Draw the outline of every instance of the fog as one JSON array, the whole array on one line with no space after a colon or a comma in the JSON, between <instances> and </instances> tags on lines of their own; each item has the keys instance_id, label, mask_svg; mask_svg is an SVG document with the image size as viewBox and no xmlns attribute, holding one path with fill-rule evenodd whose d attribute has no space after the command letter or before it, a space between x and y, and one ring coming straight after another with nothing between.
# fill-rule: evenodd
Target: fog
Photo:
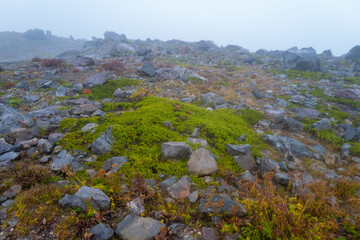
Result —
<instances>
[{"instance_id":1,"label":"fog","mask_svg":"<svg viewBox=\"0 0 360 240\"><path fill-rule=\"evenodd\" d=\"M178 39L188 41L211 40L220 45L234 44L242 46L253 52L261 48L269 50L284 50L294 46L303 47L313 46L319 53L326 49L331 49L334 55L342 55L355 45L360 44L360 33L359 29L360 17L360 1L356 0L270 0L177 0L66 0L57 1L41 0L1 0L0 31L13 31L24 32L29 29L37 28L51 31L53 35L89 39L93 36L102 38L104 31L110 30L125 34L130 39L158 39L163 40Z\"/></svg>"}]
</instances>

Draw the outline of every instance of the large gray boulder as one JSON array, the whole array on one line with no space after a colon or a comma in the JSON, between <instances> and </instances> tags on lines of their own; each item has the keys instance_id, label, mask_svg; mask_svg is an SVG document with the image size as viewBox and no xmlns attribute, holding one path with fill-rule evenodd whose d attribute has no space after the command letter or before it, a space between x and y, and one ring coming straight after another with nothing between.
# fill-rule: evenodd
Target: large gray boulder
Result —
<instances>
[{"instance_id":1,"label":"large gray boulder","mask_svg":"<svg viewBox=\"0 0 360 240\"><path fill-rule=\"evenodd\" d=\"M97 188L85 186L83 186L73 195L80 197L83 201L88 202L97 210L102 209L100 210L108 209L110 206L110 198L101 190Z\"/></svg>"},{"instance_id":2,"label":"large gray boulder","mask_svg":"<svg viewBox=\"0 0 360 240\"><path fill-rule=\"evenodd\" d=\"M200 98L201 101L204 102L205 105L210 103L211 101L213 104L214 105L220 105L225 103L224 99L220 96L217 94L212 92L208 92L208 93L202 95Z\"/></svg>"},{"instance_id":3,"label":"large gray boulder","mask_svg":"<svg viewBox=\"0 0 360 240\"><path fill-rule=\"evenodd\" d=\"M357 61L359 61L360 59L360 45L357 45L355 46L349 51L345 57L346 60Z\"/></svg>"},{"instance_id":4,"label":"large gray boulder","mask_svg":"<svg viewBox=\"0 0 360 240\"><path fill-rule=\"evenodd\" d=\"M320 130L325 130L323 129L330 130L332 128L331 125L331 123L329 119L323 119L311 125L311 129L312 128Z\"/></svg>"},{"instance_id":5,"label":"large gray boulder","mask_svg":"<svg viewBox=\"0 0 360 240\"><path fill-rule=\"evenodd\" d=\"M105 83L106 82L105 75L104 73L100 73L96 74L88 78L83 84L84 88L90 88L96 85L101 85Z\"/></svg>"},{"instance_id":6,"label":"large gray boulder","mask_svg":"<svg viewBox=\"0 0 360 240\"><path fill-rule=\"evenodd\" d=\"M283 60L283 68L286 69L296 70L303 71L308 71L317 72L321 71L320 59L319 58L313 50L305 50L301 49L303 50L289 50L285 52Z\"/></svg>"},{"instance_id":7,"label":"large gray boulder","mask_svg":"<svg viewBox=\"0 0 360 240\"><path fill-rule=\"evenodd\" d=\"M283 136L277 135L271 135L265 134L263 137L264 141L272 146L277 150L284 153L288 152L292 155L301 158L313 158L313 151L309 150L307 146L298 140L291 138Z\"/></svg>"},{"instance_id":8,"label":"large gray boulder","mask_svg":"<svg viewBox=\"0 0 360 240\"><path fill-rule=\"evenodd\" d=\"M102 223L100 223L92 227L89 231L89 232L93 234L92 239L101 240L108 240L112 238L114 234L114 230L112 228L108 227L104 224Z\"/></svg>"},{"instance_id":9,"label":"large gray boulder","mask_svg":"<svg viewBox=\"0 0 360 240\"><path fill-rule=\"evenodd\" d=\"M72 107L69 111L69 113L73 115L77 115L84 114L89 115L96 111L96 110L100 110L99 109L96 105L92 104L82 104L84 105L80 105Z\"/></svg>"},{"instance_id":10,"label":"large gray boulder","mask_svg":"<svg viewBox=\"0 0 360 240\"><path fill-rule=\"evenodd\" d=\"M175 70L171 68L161 68L156 71L156 76L158 79L160 81L175 80L179 78L180 77L179 73Z\"/></svg>"},{"instance_id":11,"label":"large gray boulder","mask_svg":"<svg viewBox=\"0 0 360 240\"><path fill-rule=\"evenodd\" d=\"M192 151L191 147L187 144L183 142L166 142L161 145L161 152L163 157L169 159L174 159L178 160L189 157L192 152Z\"/></svg>"},{"instance_id":12,"label":"large gray boulder","mask_svg":"<svg viewBox=\"0 0 360 240\"><path fill-rule=\"evenodd\" d=\"M188 162L187 163L187 167L191 175L202 176L210 175L216 172L218 168L217 164L214 157L213 157L209 151L204 148L199 148L192 153Z\"/></svg>"},{"instance_id":13,"label":"large gray boulder","mask_svg":"<svg viewBox=\"0 0 360 240\"><path fill-rule=\"evenodd\" d=\"M144 62L140 70L141 73L146 76L150 77L154 77L156 76L156 72L158 69L151 64L152 63L145 61L147 62Z\"/></svg>"},{"instance_id":14,"label":"large gray boulder","mask_svg":"<svg viewBox=\"0 0 360 240\"><path fill-rule=\"evenodd\" d=\"M76 56L71 59L70 64L74 66L91 66L95 64L95 62L92 58L83 56Z\"/></svg>"},{"instance_id":15,"label":"large gray boulder","mask_svg":"<svg viewBox=\"0 0 360 240\"><path fill-rule=\"evenodd\" d=\"M275 123L271 125L271 128L276 129L283 130L295 133L299 133L303 131L304 127L304 125L298 121L294 119L286 117L276 117L274 122Z\"/></svg>"},{"instance_id":16,"label":"large gray boulder","mask_svg":"<svg viewBox=\"0 0 360 240\"><path fill-rule=\"evenodd\" d=\"M147 218L139 217L136 215L127 215L117 226L115 233L122 239L135 240L147 240L154 239L155 236L160 233L161 228L165 228L165 225L159 221L152 218Z\"/></svg>"},{"instance_id":17,"label":"large gray boulder","mask_svg":"<svg viewBox=\"0 0 360 240\"><path fill-rule=\"evenodd\" d=\"M108 129L98 137L92 144L92 145L91 149L92 153L101 155L104 154L105 154L111 150L114 143L114 139L112 133L111 134L111 129Z\"/></svg>"},{"instance_id":18,"label":"large gray boulder","mask_svg":"<svg viewBox=\"0 0 360 240\"><path fill-rule=\"evenodd\" d=\"M106 31L104 34L104 40L107 41L125 42L127 42L128 41L126 35L124 34L119 34L113 31Z\"/></svg>"},{"instance_id":19,"label":"large gray boulder","mask_svg":"<svg viewBox=\"0 0 360 240\"><path fill-rule=\"evenodd\" d=\"M258 158L256 164L256 171L257 169L260 177L261 177L265 174L269 172L279 172L280 168L279 164L276 161L269 158Z\"/></svg>"},{"instance_id":20,"label":"large gray boulder","mask_svg":"<svg viewBox=\"0 0 360 240\"><path fill-rule=\"evenodd\" d=\"M360 101L360 90L358 89L347 89L343 90L339 90L334 93L335 97L340 98L347 99L355 101Z\"/></svg>"},{"instance_id":21,"label":"large gray boulder","mask_svg":"<svg viewBox=\"0 0 360 240\"><path fill-rule=\"evenodd\" d=\"M28 126L32 126L33 122L31 118L31 117L22 114L15 109L13 108L9 108L2 104L0 104L0 134L3 135L7 133L9 133L12 128L21 128L23 125Z\"/></svg>"},{"instance_id":22,"label":"large gray boulder","mask_svg":"<svg viewBox=\"0 0 360 240\"><path fill-rule=\"evenodd\" d=\"M74 157L72 157L69 153L68 155L66 150L63 150L59 152L57 156L55 156L53 161L50 165L50 169L53 171L59 171L63 170L68 167L75 170L81 168L82 166L80 163L76 161Z\"/></svg>"}]
</instances>

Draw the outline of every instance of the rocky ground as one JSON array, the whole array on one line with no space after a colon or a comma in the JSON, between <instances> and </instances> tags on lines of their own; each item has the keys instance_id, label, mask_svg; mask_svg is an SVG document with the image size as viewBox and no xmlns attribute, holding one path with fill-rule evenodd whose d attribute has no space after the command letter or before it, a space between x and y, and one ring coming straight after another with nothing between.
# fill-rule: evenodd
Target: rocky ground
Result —
<instances>
[{"instance_id":1,"label":"rocky ground","mask_svg":"<svg viewBox=\"0 0 360 240\"><path fill-rule=\"evenodd\" d=\"M0 63L1 94L0 101L0 203L1 239L347 239L360 239L360 80L359 76L360 46L355 47L344 57L333 57L330 50L318 55L312 48L277 51L260 50L253 54L240 46L219 47L208 41L189 43L176 40L164 42L157 40L129 40L123 35L107 32L104 38L86 42L82 51L68 51L53 59L34 58L30 61Z\"/></svg>"}]
</instances>

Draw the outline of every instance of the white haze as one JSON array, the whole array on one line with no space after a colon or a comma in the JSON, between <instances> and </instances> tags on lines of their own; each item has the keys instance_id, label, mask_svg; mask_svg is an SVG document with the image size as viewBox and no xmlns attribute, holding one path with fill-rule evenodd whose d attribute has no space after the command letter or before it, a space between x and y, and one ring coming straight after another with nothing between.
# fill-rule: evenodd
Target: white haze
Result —
<instances>
[{"instance_id":1,"label":"white haze","mask_svg":"<svg viewBox=\"0 0 360 240\"><path fill-rule=\"evenodd\" d=\"M37 28L52 31L53 35L89 39L93 36L102 38L104 31L110 30L126 34L129 39L158 39L163 40L178 39L188 41L211 40L220 45L234 44L242 46L252 51L262 48L269 50L284 50L294 46L303 47L313 46L319 53L326 49L331 49L336 56L348 52L350 48L360 43L360 0L210 0L67 0L1 0L0 31L13 31L24 32L29 29Z\"/></svg>"}]
</instances>

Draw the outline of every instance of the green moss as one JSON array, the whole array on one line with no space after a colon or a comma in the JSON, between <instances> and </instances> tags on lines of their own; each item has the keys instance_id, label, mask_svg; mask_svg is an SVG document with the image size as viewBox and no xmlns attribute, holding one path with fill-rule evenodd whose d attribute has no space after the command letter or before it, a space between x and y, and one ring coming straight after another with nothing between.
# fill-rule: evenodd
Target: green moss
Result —
<instances>
[{"instance_id":1,"label":"green moss","mask_svg":"<svg viewBox=\"0 0 360 240\"><path fill-rule=\"evenodd\" d=\"M92 100L100 100L106 98L112 98L114 91L118 88L122 88L126 86L138 85L143 81L131 79L120 79L118 80L107 80L105 84L98 86L96 86L90 89L92 93L90 94L89 95L89 99Z\"/></svg>"},{"instance_id":2,"label":"green moss","mask_svg":"<svg viewBox=\"0 0 360 240\"><path fill-rule=\"evenodd\" d=\"M60 125L61 129L71 128L71 132L67 134L60 144L66 149L77 149L86 150L86 146L96 139L103 132L112 125L112 134L116 140L112 150L108 153L99 157L92 166L99 169L103 161L113 156L128 156L128 162L120 168L119 172L124 173L127 178L133 177L135 173L140 173L149 178L156 178L158 173L181 176L187 174L186 159L176 162L169 161L162 158L161 153L161 144L168 141L177 141L186 142L186 140L196 127L201 127L200 137L208 141L210 150L219 157L218 164L220 168L237 172L241 171L226 152L225 147L226 143L236 144L239 136L245 134L247 143L253 146L252 156L260 156L260 150L265 147L260 136L253 131L249 123L257 122L264 115L253 110L246 110L239 114L235 110L227 109L220 109L211 111L192 105L166 99L154 97L149 97L133 105L134 110L123 112L119 115L109 113L106 117L97 119L98 126L94 134L85 134L77 131L88 122L95 122L96 118L83 119L79 120L69 119L63 120ZM163 121L171 121L176 130L172 131L162 126ZM189 144L195 149L199 146Z\"/></svg>"},{"instance_id":3,"label":"green moss","mask_svg":"<svg viewBox=\"0 0 360 240\"><path fill-rule=\"evenodd\" d=\"M345 77L347 78L344 78L344 81L349 83L352 84L356 84L360 85L360 77L351 77L353 78L349 77Z\"/></svg>"},{"instance_id":4,"label":"green moss","mask_svg":"<svg viewBox=\"0 0 360 240\"><path fill-rule=\"evenodd\" d=\"M360 156L360 143L353 143L351 149L351 154L355 156Z\"/></svg>"},{"instance_id":5,"label":"green moss","mask_svg":"<svg viewBox=\"0 0 360 240\"><path fill-rule=\"evenodd\" d=\"M106 112L117 111L119 111L131 109L131 107L134 105L131 103L117 103L111 102L109 103L105 103L103 104L103 108L102 110Z\"/></svg>"},{"instance_id":6,"label":"green moss","mask_svg":"<svg viewBox=\"0 0 360 240\"><path fill-rule=\"evenodd\" d=\"M242 109L244 110L240 110L241 116L248 124L252 125L265 118L265 114L255 110L251 109Z\"/></svg>"},{"instance_id":7,"label":"green moss","mask_svg":"<svg viewBox=\"0 0 360 240\"><path fill-rule=\"evenodd\" d=\"M271 71L275 74L279 74L281 73L286 74L289 79L295 79L299 78L306 79L318 80L325 79L329 79L332 75L324 73L318 72L296 71L298 70L286 70L282 71L276 70Z\"/></svg>"}]
</instances>

